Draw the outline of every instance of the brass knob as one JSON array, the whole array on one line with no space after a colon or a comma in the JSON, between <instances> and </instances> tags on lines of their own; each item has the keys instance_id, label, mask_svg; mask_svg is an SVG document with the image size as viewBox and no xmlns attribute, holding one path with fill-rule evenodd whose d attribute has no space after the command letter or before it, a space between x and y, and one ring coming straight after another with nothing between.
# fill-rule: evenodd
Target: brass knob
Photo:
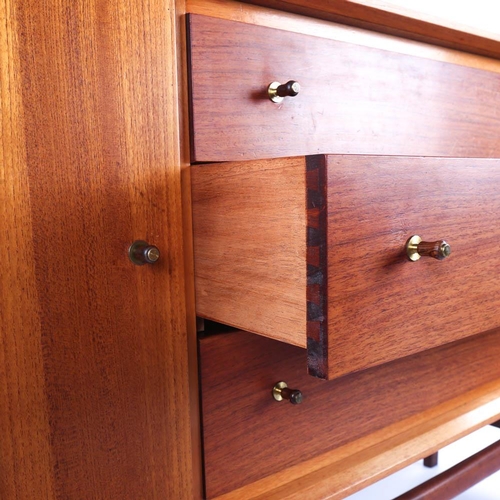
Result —
<instances>
[{"instance_id":1,"label":"brass knob","mask_svg":"<svg viewBox=\"0 0 500 500\"><path fill-rule=\"evenodd\" d=\"M281 381L276 384L273 388L272 393L275 400L278 401L289 400L291 404L299 404L302 402L303 398L301 391L296 389L290 389L285 382Z\"/></svg>"},{"instance_id":2,"label":"brass knob","mask_svg":"<svg viewBox=\"0 0 500 500\"><path fill-rule=\"evenodd\" d=\"M268 95L271 101L278 103L282 102L284 98L288 96L293 97L297 95L300 91L300 84L295 81L291 80L284 84L280 84L279 82L272 82L268 87Z\"/></svg>"},{"instance_id":3,"label":"brass knob","mask_svg":"<svg viewBox=\"0 0 500 500\"><path fill-rule=\"evenodd\" d=\"M408 239L406 246L406 251L408 258L412 261L417 261L423 256L427 256L432 257L438 260L442 260L448 257L451 253L451 247L446 241L442 240L431 242L424 242L417 234Z\"/></svg>"},{"instance_id":4,"label":"brass knob","mask_svg":"<svg viewBox=\"0 0 500 500\"><path fill-rule=\"evenodd\" d=\"M153 264L158 261L160 256L160 252L158 248L154 245L150 245L146 242L141 240L137 240L130 246L129 251L129 257L132 262L136 265Z\"/></svg>"}]
</instances>

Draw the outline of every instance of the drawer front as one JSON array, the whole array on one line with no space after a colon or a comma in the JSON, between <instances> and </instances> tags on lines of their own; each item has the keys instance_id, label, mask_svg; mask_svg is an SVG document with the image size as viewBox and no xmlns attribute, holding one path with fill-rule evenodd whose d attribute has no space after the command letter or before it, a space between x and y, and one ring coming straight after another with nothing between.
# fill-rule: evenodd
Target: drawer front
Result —
<instances>
[{"instance_id":1,"label":"drawer front","mask_svg":"<svg viewBox=\"0 0 500 500\"><path fill-rule=\"evenodd\" d=\"M302 34L197 15L189 15L189 35L192 160L198 162L285 157L320 153L492 157L500 157L498 134L500 127L500 74ZM281 103L274 103L268 98L267 89L270 83L276 81L283 83L295 79L302 86L296 97L285 97Z\"/></svg>"},{"instance_id":2,"label":"drawer front","mask_svg":"<svg viewBox=\"0 0 500 500\"><path fill-rule=\"evenodd\" d=\"M449 400L500 376L500 330L438 348L334 381L325 382L306 375L304 368L306 354L304 350L262 337L242 332L211 336L200 340L201 383L203 418L205 479L207 497L212 498L312 458ZM278 381L285 381L292 389L299 389L303 396L302 404L292 405L288 401L276 402L272 395L272 388Z\"/></svg>"},{"instance_id":3,"label":"drawer front","mask_svg":"<svg viewBox=\"0 0 500 500\"><path fill-rule=\"evenodd\" d=\"M497 254L500 237L500 160L320 155L314 157L218 164L192 167L194 244L197 313L203 317L307 348L309 372L321 378L334 378L495 328L500 325L500 261ZM414 263L407 258L405 246L412 234L428 241L446 240L451 247L452 255L441 261L426 256Z\"/></svg>"}]
</instances>

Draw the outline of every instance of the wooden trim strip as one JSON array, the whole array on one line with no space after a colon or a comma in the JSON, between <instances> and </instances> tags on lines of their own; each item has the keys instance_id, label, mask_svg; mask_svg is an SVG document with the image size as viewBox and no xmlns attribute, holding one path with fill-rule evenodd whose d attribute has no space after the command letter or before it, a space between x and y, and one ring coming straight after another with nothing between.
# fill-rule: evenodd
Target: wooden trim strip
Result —
<instances>
[{"instance_id":1,"label":"wooden trim strip","mask_svg":"<svg viewBox=\"0 0 500 500\"><path fill-rule=\"evenodd\" d=\"M487 477L496 472L500 469L500 440L444 472L440 474L399 496L394 500L446 500L454 498L459 494L465 491Z\"/></svg>"},{"instance_id":2,"label":"wooden trim strip","mask_svg":"<svg viewBox=\"0 0 500 500\"><path fill-rule=\"evenodd\" d=\"M248 3L269 7L289 12L375 31L382 33L453 49L494 58L500 59L500 41L490 38L484 33L475 33L463 31L463 26L450 27L440 25L425 19L425 15L420 18L413 17L408 13L393 12L358 2L341 0L276 0L242 0Z\"/></svg>"},{"instance_id":3,"label":"wooden trim strip","mask_svg":"<svg viewBox=\"0 0 500 500\"><path fill-rule=\"evenodd\" d=\"M258 5L243 4L234 0L186 0L187 6L187 12L218 18L258 25L340 41L439 61L500 73L500 60L455 50L440 46L427 44L405 38L393 36L388 34L337 23L316 17L307 17L290 12L281 12Z\"/></svg>"},{"instance_id":4,"label":"wooden trim strip","mask_svg":"<svg viewBox=\"0 0 500 500\"><path fill-rule=\"evenodd\" d=\"M327 298L328 294L327 269L327 198L326 159L324 154L306 157L307 218L307 283L306 287L307 307L307 323L306 327L308 362L308 370L310 375L320 378L327 378L328 374L328 308Z\"/></svg>"},{"instance_id":5,"label":"wooden trim strip","mask_svg":"<svg viewBox=\"0 0 500 500\"><path fill-rule=\"evenodd\" d=\"M199 391L197 320L195 308L194 266L193 243L192 212L190 166L190 144L188 79L186 8L186 0L175 0L175 23L177 44L176 45L176 76L179 83L177 98L175 102L177 110L179 146L178 155L181 176L182 202L182 229L185 283L188 366L189 400L191 423L191 435L193 494L194 499L203 498L204 486L203 471L201 413Z\"/></svg>"}]
</instances>

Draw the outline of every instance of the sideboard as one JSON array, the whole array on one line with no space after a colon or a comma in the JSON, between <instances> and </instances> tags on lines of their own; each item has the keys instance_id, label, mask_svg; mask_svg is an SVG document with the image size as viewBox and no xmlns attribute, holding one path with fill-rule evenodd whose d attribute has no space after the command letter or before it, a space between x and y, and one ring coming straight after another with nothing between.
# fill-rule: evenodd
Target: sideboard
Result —
<instances>
[{"instance_id":1,"label":"sideboard","mask_svg":"<svg viewBox=\"0 0 500 500\"><path fill-rule=\"evenodd\" d=\"M497 190L500 152L500 41L477 30L469 31L368 1L262 0L241 3L229 0L47 0L1 0L0 5L1 210L0 409L0 498L5 499L53 499L342 498L481 427L500 420L500 328L497 246L500 237ZM426 213L421 224L432 240L446 237L453 253L441 262L428 256L414 263L405 259L405 244L420 223L413 206ZM349 205L331 205L327 223L344 225L341 233L328 233L328 254L315 239L321 215L313 186L327 186L335 199L343 200L348 185L351 206L364 208L335 219ZM301 88L285 89L282 102L271 102L268 84L296 80ZM372 194L366 198L346 181L353 171ZM319 162L329 165L322 184L310 166ZM280 211L280 220L269 214L269 198ZM393 199L399 199L394 219L386 211ZM373 234L372 211L381 225ZM281 260L274 268L275 249Z\"/></svg>"}]
</instances>

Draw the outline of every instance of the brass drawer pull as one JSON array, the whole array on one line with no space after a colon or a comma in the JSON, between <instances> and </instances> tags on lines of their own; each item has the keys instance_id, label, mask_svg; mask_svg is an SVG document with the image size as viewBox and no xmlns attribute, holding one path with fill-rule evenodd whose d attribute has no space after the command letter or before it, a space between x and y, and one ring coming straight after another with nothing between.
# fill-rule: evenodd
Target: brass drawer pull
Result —
<instances>
[{"instance_id":1,"label":"brass drawer pull","mask_svg":"<svg viewBox=\"0 0 500 500\"><path fill-rule=\"evenodd\" d=\"M300 84L295 81L291 80L284 84L280 84L279 82L272 82L268 87L268 95L271 101L278 103L282 102L284 98L288 96L293 97L297 95L300 91Z\"/></svg>"},{"instance_id":2,"label":"brass drawer pull","mask_svg":"<svg viewBox=\"0 0 500 500\"><path fill-rule=\"evenodd\" d=\"M426 256L432 257L438 260L442 260L448 257L451 253L451 247L446 241L440 240L433 242L423 242L420 237L415 235L408 239L406 246L406 251L408 258L412 261L418 261L421 257Z\"/></svg>"},{"instance_id":3,"label":"brass drawer pull","mask_svg":"<svg viewBox=\"0 0 500 500\"><path fill-rule=\"evenodd\" d=\"M303 396L300 390L294 389L290 389L285 382L281 381L276 384L273 388L272 393L275 400L278 401L289 400L291 404L299 404L303 401Z\"/></svg>"},{"instance_id":4,"label":"brass drawer pull","mask_svg":"<svg viewBox=\"0 0 500 500\"><path fill-rule=\"evenodd\" d=\"M159 250L155 245L150 245L146 242L141 240L137 240L130 246L129 251L129 257L132 262L136 265L153 264L159 260L160 254Z\"/></svg>"}]
</instances>

